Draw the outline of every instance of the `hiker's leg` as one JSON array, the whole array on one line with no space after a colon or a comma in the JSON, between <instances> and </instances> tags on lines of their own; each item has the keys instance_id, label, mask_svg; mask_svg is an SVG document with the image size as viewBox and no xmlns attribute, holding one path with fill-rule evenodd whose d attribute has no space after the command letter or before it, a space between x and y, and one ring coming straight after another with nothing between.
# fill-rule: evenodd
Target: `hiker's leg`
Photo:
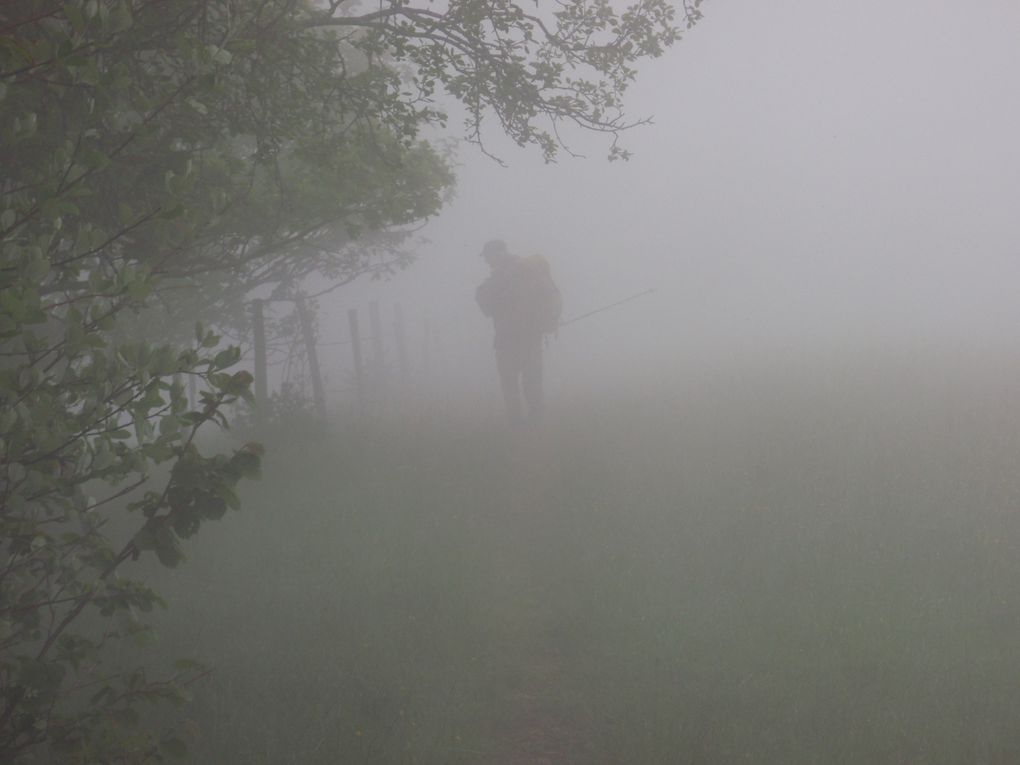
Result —
<instances>
[{"instance_id":1,"label":"hiker's leg","mask_svg":"<svg viewBox=\"0 0 1020 765\"><path fill-rule=\"evenodd\" d=\"M514 423L519 422L522 418L522 408L520 388L520 364L517 353L511 348L497 348L496 353L497 365L503 397L508 418Z\"/></svg>"},{"instance_id":2,"label":"hiker's leg","mask_svg":"<svg viewBox=\"0 0 1020 765\"><path fill-rule=\"evenodd\" d=\"M540 420L544 413L542 341L540 337L533 342L528 344L524 350L522 361L522 384L524 396L529 412L529 418L534 421Z\"/></svg>"}]
</instances>

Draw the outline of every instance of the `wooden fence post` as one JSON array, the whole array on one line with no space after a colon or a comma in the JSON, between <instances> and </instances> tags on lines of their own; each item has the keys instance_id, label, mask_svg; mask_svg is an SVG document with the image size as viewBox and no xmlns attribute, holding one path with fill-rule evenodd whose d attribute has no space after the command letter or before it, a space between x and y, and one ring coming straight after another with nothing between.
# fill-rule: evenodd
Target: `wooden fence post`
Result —
<instances>
[{"instance_id":1,"label":"wooden fence post","mask_svg":"<svg viewBox=\"0 0 1020 765\"><path fill-rule=\"evenodd\" d=\"M404 318L401 304L396 302L394 319L395 323L395 337L400 381L400 385L406 387L408 383L409 373L409 367L406 349Z\"/></svg>"},{"instance_id":2,"label":"wooden fence post","mask_svg":"<svg viewBox=\"0 0 1020 765\"><path fill-rule=\"evenodd\" d=\"M373 350L372 367L372 383L375 390L379 395L379 399L385 399L386 377L386 367L384 355L384 342L379 302L374 300L369 302L369 315L370 327Z\"/></svg>"},{"instance_id":3,"label":"wooden fence post","mask_svg":"<svg viewBox=\"0 0 1020 765\"><path fill-rule=\"evenodd\" d=\"M423 327L423 356L422 361L423 375L426 379L426 383L430 381L431 373L431 360L432 332L431 319L425 317Z\"/></svg>"},{"instance_id":4,"label":"wooden fence post","mask_svg":"<svg viewBox=\"0 0 1020 765\"><path fill-rule=\"evenodd\" d=\"M255 416L256 425L261 426L265 423L267 400L267 367L266 338L264 316L264 301L256 298L253 302L253 326L254 360L255 369L254 374Z\"/></svg>"},{"instance_id":5,"label":"wooden fence post","mask_svg":"<svg viewBox=\"0 0 1020 765\"><path fill-rule=\"evenodd\" d=\"M356 397L357 404L359 411L363 411L364 407L364 376L361 344L361 340L359 331L357 309L352 308L348 310L348 316L355 373Z\"/></svg>"},{"instance_id":6,"label":"wooden fence post","mask_svg":"<svg viewBox=\"0 0 1020 765\"><path fill-rule=\"evenodd\" d=\"M312 385L314 402L317 415L321 418L326 418L326 407L325 396L317 353L314 332L309 312L303 295L299 295L296 299L296 305L305 345Z\"/></svg>"}]
</instances>

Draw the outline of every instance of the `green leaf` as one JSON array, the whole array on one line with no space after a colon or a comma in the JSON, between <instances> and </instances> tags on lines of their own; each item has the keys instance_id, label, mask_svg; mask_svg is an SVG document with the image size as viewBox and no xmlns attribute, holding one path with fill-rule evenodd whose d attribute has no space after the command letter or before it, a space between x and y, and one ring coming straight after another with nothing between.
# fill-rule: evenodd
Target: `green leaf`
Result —
<instances>
[{"instance_id":1,"label":"green leaf","mask_svg":"<svg viewBox=\"0 0 1020 765\"><path fill-rule=\"evenodd\" d=\"M117 33L122 32L132 26L133 22L133 18L130 10L126 3L120 1L114 8L109 18L108 32Z\"/></svg>"},{"instance_id":2,"label":"green leaf","mask_svg":"<svg viewBox=\"0 0 1020 765\"><path fill-rule=\"evenodd\" d=\"M245 54L254 52L256 48L255 40L246 39L241 40L234 40L228 43L228 46L231 51L236 54Z\"/></svg>"},{"instance_id":3,"label":"green leaf","mask_svg":"<svg viewBox=\"0 0 1020 765\"><path fill-rule=\"evenodd\" d=\"M177 759L182 759L186 757L188 752L187 747L184 741L176 736L162 740L160 744L161 749L168 755Z\"/></svg>"},{"instance_id":4,"label":"green leaf","mask_svg":"<svg viewBox=\"0 0 1020 765\"><path fill-rule=\"evenodd\" d=\"M216 46L210 45L207 49L211 59L215 63L223 65L229 64L232 59L231 53L226 49Z\"/></svg>"},{"instance_id":5,"label":"green leaf","mask_svg":"<svg viewBox=\"0 0 1020 765\"><path fill-rule=\"evenodd\" d=\"M160 211L159 218L163 220L173 220L182 216L186 211L184 205L178 202L176 202Z\"/></svg>"},{"instance_id":6,"label":"green leaf","mask_svg":"<svg viewBox=\"0 0 1020 765\"><path fill-rule=\"evenodd\" d=\"M78 75L83 83L93 86L98 86L101 80L101 76L96 61L89 59L84 62L82 66L78 68Z\"/></svg>"},{"instance_id":7,"label":"green leaf","mask_svg":"<svg viewBox=\"0 0 1020 765\"><path fill-rule=\"evenodd\" d=\"M177 434L180 428L180 422L179 418L173 415L166 415L159 420L159 433L163 436L171 436Z\"/></svg>"},{"instance_id":8,"label":"green leaf","mask_svg":"<svg viewBox=\"0 0 1020 765\"><path fill-rule=\"evenodd\" d=\"M240 347L234 346L218 353L213 360L213 367L218 370L224 369L234 365L240 360Z\"/></svg>"},{"instance_id":9,"label":"green leaf","mask_svg":"<svg viewBox=\"0 0 1020 765\"><path fill-rule=\"evenodd\" d=\"M134 278L126 284L125 289L126 295L136 301L143 301L148 297L152 290L153 285L148 279L140 278Z\"/></svg>"},{"instance_id":10,"label":"green leaf","mask_svg":"<svg viewBox=\"0 0 1020 765\"><path fill-rule=\"evenodd\" d=\"M232 457L231 463L237 471L237 474L242 477L252 479L259 479L261 476L261 456L252 447L247 447L239 451Z\"/></svg>"},{"instance_id":11,"label":"green leaf","mask_svg":"<svg viewBox=\"0 0 1020 765\"><path fill-rule=\"evenodd\" d=\"M138 712L134 709L130 707L121 707L109 712L110 716L118 723L127 727L133 727L138 724L140 717Z\"/></svg>"},{"instance_id":12,"label":"green leaf","mask_svg":"<svg viewBox=\"0 0 1020 765\"><path fill-rule=\"evenodd\" d=\"M98 707L103 705L108 701L116 698L116 692L113 687L106 685L91 696L89 700L89 706Z\"/></svg>"},{"instance_id":13,"label":"green leaf","mask_svg":"<svg viewBox=\"0 0 1020 765\"><path fill-rule=\"evenodd\" d=\"M154 549L159 560L165 567L176 568L185 558L178 539L172 528L165 523L157 525L154 535Z\"/></svg>"},{"instance_id":14,"label":"green leaf","mask_svg":"<svg viewBox=\"0 0 1020 765\"><path fill-rule=\"evenodd\" d=\"M181 658L174 661L173 665L175 669L181 672L203 672L207 670L207 666L196 660L185 658Z\"/></svg>"},{"instance_id":15,"label":"green leaf","mask_svg":"<svg viewBox=\"0 0 1020 765\"><path fill-rule=\"evenodd\" d=\"M30 260L25 269L25 277L30 281L34 283L41 282L45 276L49 273L51 266L49 259L45 254L40 252Z\"/></svg>"},{"instance_id":16,"label":"green leaf","mask_svg":"<svg viewBox=\"0 0 1020 765\"><path fill-rule=\"evenodd\" d=\"M70 22L74 33L80 35L85 30L85 20L81 10L75 5L71 3L65 3L63 7L63 11L65 15Z\"/></svg>"},{"instance_id":17,"label":"green leaf","mask_svg":"<svg viewBox=\"0 0 1020 765\"><path fill-rule=\"evenodd\" d=\"M86 167L93 170L100 170L106 167L110 162L110 158L104 153L96 149L87 146L81 153L81 160Z\"/></svg>"},{"instance_id":18,"label":"green leaf","mask_svg":"<svg viewBox=\"0 0 1020 765\"><path fill-rule=\"evenodd\" d=\"M223 517L228 507L232 509L239 509L240 501L230 488L222 484L216 487L216 495L201 495L196 504L197 509L209 520L218 520Z\"/></svg>"}]
</instances>

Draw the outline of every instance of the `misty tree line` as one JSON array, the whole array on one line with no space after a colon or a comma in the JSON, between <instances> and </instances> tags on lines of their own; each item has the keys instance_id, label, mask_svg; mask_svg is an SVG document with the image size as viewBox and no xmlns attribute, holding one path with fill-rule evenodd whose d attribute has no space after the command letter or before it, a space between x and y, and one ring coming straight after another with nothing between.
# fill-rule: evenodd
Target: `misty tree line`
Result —
<instances>
[{"instance_id":1,"label":"misty tree line","mask_svg":"<svg viewBox=\"0 0 1020 765\"><path fill-rule=\"evenodd\" d=\"M225 425L225 408L251 396L252 373L237 369L239 347L223 340L249 330L249 296L295 297L305 277L315 274L341 285L367 274L385 274L409 264L408 229L440 211L455 182L447 145L422 138L446 127L448 117L434 95L449 93L465 116L457 133L487 152L486 137L494 129L552 159L568 149L558 131L565 124L607 134L610 158L627 157L617 139L629 125L620 101L640 59L657 56L699 18L698 1L637 0L622 13L603 0L563 0L552 13L523 2L454 0L442 6L390 0L364 7L344 0L9 0L0 7L0 761L152 763L185 751L177 732L138 724L141 701L184 701L186 686L204 670L186 663L171 669L114 666L108 659L116 641L145 639L144 613L162 602L129 568L143 555L175 567L183 558L181 542L238 504L237 484L258 475L262 446L251 442L229 454L203 454L196 436L209 424ZM115 543L108 522L135 524L127 543ZM200 381L201 401L189 403L188 380Z\"/></svg>"}]
</instances>

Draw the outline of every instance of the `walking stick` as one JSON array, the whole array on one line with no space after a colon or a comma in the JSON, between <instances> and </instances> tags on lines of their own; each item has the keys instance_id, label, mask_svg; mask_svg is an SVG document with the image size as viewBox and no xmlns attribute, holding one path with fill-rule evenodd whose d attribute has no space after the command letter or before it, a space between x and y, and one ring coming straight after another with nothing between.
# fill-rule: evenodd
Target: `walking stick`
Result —
<instances>
[{"instance_id":1,"label":"walking stick","mask_svg":"<svg viewBox=\"0 0 1020 765\"><path fill-rule=\"evenodd\" d=\"M654 292L654 288L650 288L641 292L594 310L560 323L559 326L560 328L605 311Z\"/></svg>"}]
</instances>

